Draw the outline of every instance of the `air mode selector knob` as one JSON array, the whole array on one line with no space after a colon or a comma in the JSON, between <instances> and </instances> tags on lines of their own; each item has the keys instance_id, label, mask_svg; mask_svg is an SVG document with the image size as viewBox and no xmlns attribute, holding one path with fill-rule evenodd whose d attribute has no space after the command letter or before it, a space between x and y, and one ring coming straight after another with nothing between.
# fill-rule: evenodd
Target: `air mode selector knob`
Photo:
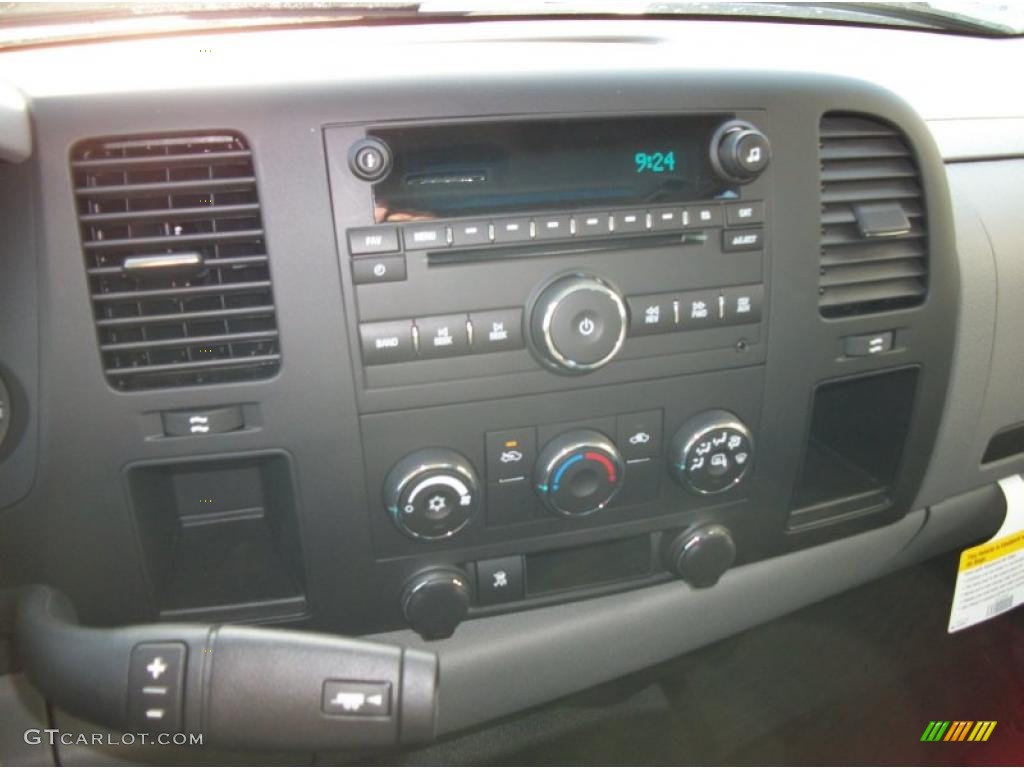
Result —
<instances>
[{"instance_id":1,"label":"air mode selector knob","mask_svg":"<svg viewBox=\"0 0 1024 768\"><path fill-rule=\"evenodd\" d=\"M701 588L713 586L735 561L736 548L729 530L722 525L712 524L694 528L679 534L669 540L663 551L663 563L666 569L674 573L694 587Z\"/></svg>"},{"instance_id":2,"label":"air mode selector knob","mask_svg":"<svg viewBox=\"0 0 1024 768\"><path fill-rule=\"evenodd\" d=\"M598 369L612 360L621 348L626 335L627 323L626 306L620 294L600 279L586 275L570 275L556 280L542 290L532 308L530 326L533 347L547 366L563 373L584 373Z\"/></svg>"},{"instance_id":3,"label":"air mode selector knob","mask_svg":"<svg viewBox=\"0 0 1024 768\"><path fill-rule=\"evenodd\" d=\"M712 410L700 414L686 422L675 434L670 444L669 454L670 470L678 483L697 493L706 495L724 492L740 483L747 474L753 461L754 451L753 438L748 428L736 415L724 410Z\"/></svg>"},{"instance_id":4,"label":"air mode selector knob","mask_svg":"<svg viewBox=\"0 0 1024 768\"><path fill-rule=\"evenodd\" d=\"M570 517L586 515L604 508L614 497L622 486L625 467L621 454L610 439L596 430L580 429L563 434L549 442L540 453L536 466L535 479L537 492L547 507L557 514Z\"/></svg>"},{"instance_id":5,"label":"air mode selector knob","mask_svg":"<svg viewBox=\"0 0 1024 768\"><path fill-rule=\"evenodd\" d=\"M439 540L454 536L471 522L480 506L479 482L472 464L458 452L444 448L431 448L414 452L400 460L387 475L384 485L384 501L387 511L398 528L408 536L422 540Z\"/></svg>"},{"instance_id":6,"label":"air mode selector knob","mask_svg":"<svg viewBox=\"0 0 1024 768\"><path fill-rule=\"evenodd\" d=\"M712 164L718 174L727 180L742 184L752 181L766 169L771 159L771 146L766 135L750 123L736 120L724 124L716 132L712 139L710 151Z\"/></svg>"}]
</instances>

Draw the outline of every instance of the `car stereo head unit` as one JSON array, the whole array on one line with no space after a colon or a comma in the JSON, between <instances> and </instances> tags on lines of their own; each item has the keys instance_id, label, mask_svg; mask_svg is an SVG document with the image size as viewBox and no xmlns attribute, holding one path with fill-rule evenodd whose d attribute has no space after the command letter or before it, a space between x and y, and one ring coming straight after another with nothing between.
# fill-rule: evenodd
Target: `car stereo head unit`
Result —
<instances>
[{"instance_id":1,"label":"car stereo head unit","mask_svg":"<svg viewBox=\"0 0 1024 768\"><path fill-rule=\"evenodd\" d=\"M718 115L540 120L446 124L375 129L368 133L390 152L390 171L372 186L376 223L516 212L551 208L568 209L613 206L659 205L700 200L737 197L736 183L716 173L709 150L713 135L728 116Z\"/></svg>"}]
</instances>

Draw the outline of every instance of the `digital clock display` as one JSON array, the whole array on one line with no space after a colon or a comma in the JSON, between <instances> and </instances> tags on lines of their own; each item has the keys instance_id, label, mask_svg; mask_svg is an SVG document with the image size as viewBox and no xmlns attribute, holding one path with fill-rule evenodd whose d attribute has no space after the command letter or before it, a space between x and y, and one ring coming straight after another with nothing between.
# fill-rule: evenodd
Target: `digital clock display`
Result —
<instances>
[{"instance_id":1,"label":"digital clock display","mask_svg":"<svg viewBox=\"0 0 1024 768\"><path fill-rule=\"evenodd\" d=\"M394 160L390 174L373 184L375 221L382 222L584 209L600 211L625 206L658 206L736 196L733 186L715 173L708 150L713 133L729 115L709 114L515 120L380 127L367 133L389 145Z\"/></svg>"},{"instance_id":2,"label":"digital clock display","mask_svg":"<svg viewBox=\"0 0 1024 768\"><path fill-rule=\"evenodd\" d=\"M650 173L659 174L669 172L674 172L676 169L676 156L673 150L664 151L644 152L645 151L636 152L634 156L634 161L637 173Z\"/></svg>"}]
</instances>

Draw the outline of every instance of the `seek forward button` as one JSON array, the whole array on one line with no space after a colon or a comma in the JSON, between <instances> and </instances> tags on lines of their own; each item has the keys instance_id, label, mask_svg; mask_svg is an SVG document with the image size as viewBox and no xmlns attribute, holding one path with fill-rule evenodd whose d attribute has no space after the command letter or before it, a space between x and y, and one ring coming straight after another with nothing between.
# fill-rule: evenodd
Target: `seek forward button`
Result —
<instances>
[{"instance_id":1,"label":"seek forward button","mask_svg":"<svg viewBox=\"0 0 1024 768\"><path fill-rule=\"evenodd\" d=\"M469 317L472 328L472 352L477 353L485 353L521 349L523 345L522 324L522 308L476 312L470 313Z\"/></svg>"}]
</instances>

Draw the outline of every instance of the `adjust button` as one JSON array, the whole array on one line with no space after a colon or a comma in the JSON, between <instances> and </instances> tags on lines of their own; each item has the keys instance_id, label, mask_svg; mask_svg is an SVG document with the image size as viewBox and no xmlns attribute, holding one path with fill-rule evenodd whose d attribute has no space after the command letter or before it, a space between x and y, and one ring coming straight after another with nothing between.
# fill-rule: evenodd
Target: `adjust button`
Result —
<instances>
[{"instance_id":1,"label":"adjust button","mask_svg":"<svg viewBox=\"0 0 1024 768\"><path fill-rule=\"evenodd\" d=\"M359 258L352 261L353 280L356 285L399 281L406 280L406 263L404 255L393 255L374 258Z\"/></svg>"},{"instance_id":2,"label":"adjust button","mask_svg":"<svg viewBox=\"0 0 1024 768\"><path fill-rule=\"evenodd\" d=\"M325 715L352 717L387 717L391 711L391 683L380 682L328 680L324 682L322 696L322 710Z\"/></svg>"},{"instance_id":3,"label":"adjust button","mask_svg":"<svg viewBox=\"0 0 1024 768\"><path fill-rule=\"evenodd\" d=\"M415 322L418 334L418 346L419 356L423 358L440 358L468 354L470 350L467 325L468 319L465 314L455 314L422 318L417 318Z\"/></svg>"},{"instance_id":4,"label":"adjust button","mask_svg":"<svg viewBox=\"0 0 1024 768\"><path fill-rule=\"evenodd\" d=\"M763 229L759 227L757 228L741 229L731 229L723 231L723 240L722 247L723 251L728 252L753 251L762 249L763 245Z\"/></svg>"},{"instance_id":5,"label":"adjust button","mask_svg":"<svg viewBox=\"0 0 1024 768\"><path fill-rule=\"evenodd\" d=\"M412 320L398 320L394 321L360 324L360 332L363 360L366 365L393 363L411 361L415 356L412 332Z\"/></svg>"},{"instance_id":6,"label":"adjust button","mask_svg":"<svg viewBox=\"0 0 1024 768\"><path fill-rule=\"evenodd\" d=\"M244 425L243 409L239 406L228 406L218 408L163 412L162 417L164 435L172 437L213 434L222 434L242 429Z\"/></svg>"}]
</instances>

